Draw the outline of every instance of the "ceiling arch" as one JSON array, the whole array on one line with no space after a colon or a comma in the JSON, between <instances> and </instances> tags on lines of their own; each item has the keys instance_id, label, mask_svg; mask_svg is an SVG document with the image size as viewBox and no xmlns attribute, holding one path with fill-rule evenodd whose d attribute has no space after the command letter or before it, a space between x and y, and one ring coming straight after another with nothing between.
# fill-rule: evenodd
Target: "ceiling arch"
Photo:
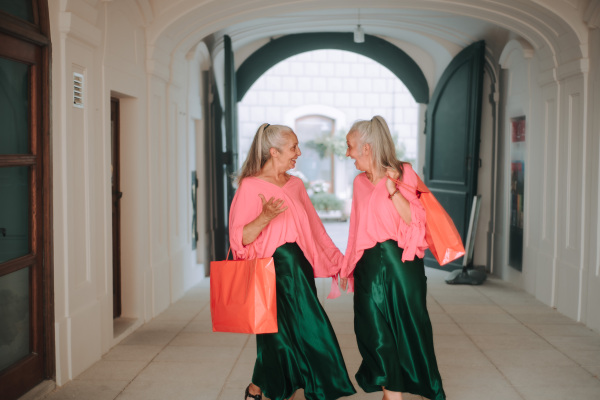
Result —
<instances>
[{"instance_id":1,"label":"ceiling arch","mask_svg":"<svg viewBox=\"0 0 600 400\"><path fill-rule=\"evenodd\" d=\"M298 2L294 0L257 0L250 2L239 0L224 2L213 0L137 0L151 3L153 12L152 19L147 28L149 59L157 49L160 54L181 52L186 53L200 41L205 40L211 49L225 33L232 38L234 50L261 39L283 35L326 31L335 32L351 32L357 23L357 12L360 7L361 23L367 32L374 35L402 40L406 32L411 32L416 39L425 38L438 42L447 47L452 56L458 52L455 48L462 48L473 41L486 38L481 36L481 29L501 28L528 41L535 50L540 52L545 68L555 68L559 65L586 57L588 28L582 18L584 2L572 2L549 0L489 0L483 3L470 0L419 0L371 0L365 9L363 0L327 0ZM433 56L434 50L424 47Z\"/></svg>"},{"instance_id":2,"label":"ceiling arch","mask_svg":"<svg viewBox=\"0 0 600 400\"><path fill-rule=\"evenodd\" d=\"M243 97L252 84L270 68L281 61L299 53L322 49L334 49L350 51L371 58L386 67L402 81L418 103L427 103L429 99L429 89L427 81L423 73L415 61L403 51L389 42L371 35L365 35L365 43L354 43L352 33L329 33L310 33L287 35L271 41L256 51L241 64L236 73L238 101L241 101Z\"/></svg>"}]
</instances>

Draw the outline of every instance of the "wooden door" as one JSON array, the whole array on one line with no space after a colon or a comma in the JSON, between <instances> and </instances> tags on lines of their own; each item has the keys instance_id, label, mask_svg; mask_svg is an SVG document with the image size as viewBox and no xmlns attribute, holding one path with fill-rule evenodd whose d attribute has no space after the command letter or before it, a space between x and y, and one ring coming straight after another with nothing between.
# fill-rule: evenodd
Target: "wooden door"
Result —
<instances>
[{"instance_id":1,"label":"wooden door","mask_svg":"<svg viewBox=\"0 0 600 400\"><path fill-rule=\"evenodd\" d=\"M53 331L51 208L48 125L49 95L48 27L47 4L43 1L24 1L0 2L0 145L0 398L7 400L16 399L44 379L54 374Z\"/></svg>"},{"instance_id":2,"label":"wooden door","mask_svg":"<svg viewBox=\"0 0 600 400\"><path fill-rule=\"evenodd\" d=\"M459 53L447 67L435 89L427 110L426 131L426 150L424 175L426 184L445 208L453 220L464 242L467 232L471 206L474 197L477 193L477 183L479 164L479 149L485 44L482 40L469 46ZM429 251L425 255L426 266L440 267ZM444 268L460 268L462 264L462 257Z\"/></svg>"},{"instance_id":3,"label":"wooden door","mask_svg":"<svg viewBox=\"0 0 600 400\"><path fill-rule=\"evenodd\" d=\"M121 317L121 221L120 217L121 213L120 205L123 194L120 189L120 115L119 100L115 98L111 98L111 175L112 197L112 222L113 268L113 318Z\"/></svg>"}]
</instances>

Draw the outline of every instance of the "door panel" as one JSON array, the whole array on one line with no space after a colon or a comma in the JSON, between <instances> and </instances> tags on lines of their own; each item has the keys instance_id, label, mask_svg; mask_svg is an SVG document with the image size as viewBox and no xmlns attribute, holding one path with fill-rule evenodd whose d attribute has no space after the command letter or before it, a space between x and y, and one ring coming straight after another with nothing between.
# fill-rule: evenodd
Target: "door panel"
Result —
<instances>
[{"instance_id":1,"label":"door panel","mask_svg":"<svg viewBox=\"0 0 600 400\"><path fill-rule=\"evenodd\" d=\"M229 245L228 226L229 209L235 193L233 176L237 169L237 102L235 72L231 39L225 35L224 40L225 61L224 110L221 106L213 69L211 70L209 79L211 99L209 106L209 127L206 139L206 149L207 191L210 195L208 207L209 214L207 219L209 226L211 260L220 260L226 257Z\"/></svg>"},{"instance_id":2,"label":"door panel","mask_svg":"<svg viewBox=\"0 0 600 400\"><path fill-rule=\"evenodd\" d=\"M223 119L223 112L218 93L214 72L211 68L209 72L209 90L210 94L208 126L205 145L206 152L205 159L206 174L207 212L207 219L209 239L209 260L224 260L227 254L228 241L226 200L227 178L224 162Z\"/></svg>"},{"instance_id":3,"label":"door panel","mask_svg":"<svg viewBox=\"0 0 600 400\"><path fill-rule=\"evenodd\" d=\"M22 1L7 0L3 1L0 1L0 11L3 11L18 18L22 19L29 22L34 23L34 12L33 5L31 1Z\"/></svg>"},{"instance_id":4,"label":"door panel","mask_svg":"<svg viewBox=\"0 0 600 400\"><path fill-rule=\"evenodd\" d=\"M469 216L473 196L477 194L477 177L479 165L479 148L485 43L481 41L468 46L456 56L445 70L434 92L427 110L426 149L426 158L424 174L426 184L451 216L464 242L467 233ZM440 267L431 254L427 251L425 261L427 266ZM444 268L460 268L462 264L462 257Z\"/></svg>"},{"instance_id":5,"label":"door panel","mask_svg":"<svg viewBox=\"0 0 600 400\"><path fill-rule=\"evenodd\" d=\"M434 135L430 135L431 139L430 150L436 156L431 158L430 165L429 181L438 184L446 184L450 187L454 185L465 185L466 175L466 164L457 160L466 160L468 149L465 145L468 140L468 116L464 99L468 96L466 83L469 78L468 65L463 63L457 70L444 89L439 95L437 105L432 112L431 121Z\"/></svg>"},{"instance_id":6,"label":"door panel","mask_svg":"<svg viewBox=\"0 0 600 400\"><path fill-rule=\"evenodd\" d=\"M29 128L28 124L29 116L29 75L30 66L24 63L4 58L0 58L0 121L2 121L2 133L0 136L0 154L25 154L29 153Z\"/></svg>"},{"instance_id":7,"label":"door panel","mask_svg":"<svg viewBox=\"0 0 600 400\"><path fill-rule=\"evenodd\" d=\"M4 370L13 364L28 356L30 352L30 331L31 327L30 316L30 272L29 268L24 268L0 277L0 371Z\"/></svg>"},{"instance_id":8,"label":"door panel","mask_svg":"<svg viewBox=\"0 0 600 400\"><path fill-rule=\"evenodd\" d=\"M111 98L111 163L112 203L112 218L113 272L113 318L117 318L121 316L122 311L121 294L121 244L120 213L121 215L120 202L123 194L120 190L120 139L119 100L115 98Z\"/></svg>"},{"instance_id":9,"label":"door panel","mask_svg":"<svg viewBox=\"0 0 600 400\"><path fill-rule=\"evenodd\" d=\"M235 193L232 176L237 172L238 166L238 140L237 127L238 123L237 116L237 99L236 80L234 55L230 36L225 35L224 40L225 64L225 97L225 153L226 155L224 160L226 172L226 178L227 182L226 186L227 190L226 198L227 200L226 213L227 217L229 213L229 208L233 200Z\"/></svg>"},{"instance_id":10,"label":"door panel","mask_svg":"<svg viewBox=\"0 0 600 400\"><path fill-rule=\"evenodd\" d=\"M0 3L0 25L4 25L0 37L0 255L0 399L5 400L16 399L40 382L54 375L53 335L52 266L51 194L49 152L49 51L47 3L43 0L20 0Z\"/></svg>"},{"instance_id":11,"label":"door panel","mask_svg":"<svg viewBox=\"0 0 600 400\"><path fill-rule=\"evenodd\" d=\"M10 167L0 168L0 208L0 264L16 258L29 254L31 249L30 240L30 168L26 166Z\"/></svg>"}]
</instances>

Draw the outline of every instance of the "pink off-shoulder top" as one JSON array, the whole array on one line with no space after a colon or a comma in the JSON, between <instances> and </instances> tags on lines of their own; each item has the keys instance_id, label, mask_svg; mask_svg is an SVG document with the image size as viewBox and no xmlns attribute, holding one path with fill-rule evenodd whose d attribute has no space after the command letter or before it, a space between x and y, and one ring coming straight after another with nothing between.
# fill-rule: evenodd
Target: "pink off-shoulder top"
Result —
<instances>
[{"instance_id":1,"label":"pink off-shoulder top","mask_svg":"<svg viewBox=\"0 0 600 400\"><path fill-rule=\"evenodd\" d=\"M246 259L271 257L277 248L286 243L296 242L313 268L315 277L334 277L339 273L343 260L343 255L328 235L310 200L303 183L299 178L291 176L287 183L282 187L255 177L250 177L243 179L235 195L230 209L229 222L230 244L235 259ZM284 204L288 209L270 221L254 242L247 245L242 244L243 227L254 220L262 212L262 201L258 194L263 195L267 201L272 197L284 200ZM332 284L332 292L329 297L338 297L337 278Z\"/></svg>"},{"instance_id":2,"label":"pink off-shoulder top","mask_svg":"<svg viewBox=\"0 0 600 400\"><path fill-rule=\"evenodd\" d=\"M371 248L376 244L392 239L398 242L398 246L403 249L402 261L413 260L415 256L422 258L428 246L425 239L426 227L426 213L414 190L409 189L403 185L396 185L401 193L410 202L411 216L411 223L407 224L398 213L388 195L385 177L376 184L370 182L365 173L361 173L355 178L353 188L353 196L348 243L340 276L350 278L350 291L353 291L352 275L357 263L363 255L364 250ZM404 164L403 183L412 188L417 188L417 175L409 164Z\"/></svg>"}]
</instances>

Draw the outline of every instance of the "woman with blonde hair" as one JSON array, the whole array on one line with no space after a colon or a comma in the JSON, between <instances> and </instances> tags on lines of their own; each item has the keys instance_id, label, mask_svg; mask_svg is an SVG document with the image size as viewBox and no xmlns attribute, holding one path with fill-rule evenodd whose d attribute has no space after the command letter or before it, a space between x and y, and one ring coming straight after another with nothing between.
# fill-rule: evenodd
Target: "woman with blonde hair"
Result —
<instances>
[{"instance_id":1,"label":"woman with blonde hair","mask_svg":"<svg viewBox=\"0 0 600 400\"><path fill-rule=\"evenodd\" d=\"M355 331L359 350L363 359L356 376L357 382L365 392L383 391L385 400L402 399L402 392L408 392L436 400L444 400L445 396L434 352L432 328L426 306L426 278L422 259L427 246L425 239L426 213L416 194L417 176L410 164L399 161L395 154L395 146L386 122L381 116L375 116L371 121L356 121L347 135L347 156L355 160L356 169L364 171L355 178L348 244L341 273L343 290L350 282L350 291L354 290Z\"/></svg>"},{"instance_id":2,"label":"woman with blonde hair","mask_svg":"<svg viewBox=\"0 0 600 400\"><path fill-rule=\"evenodd\" d=\"M331 400L356 393L347 373L338 342L330 322L316 295L315 277L332 277L338 274L344 257L327 234L308 196L302 180L287 173L295 164L301 153L296 135L288 126L263 124L258 129L238 178L239 187L231 205L229 223L230 243L235 259L273 257L276 275L278 333L257 335L257 357L251 383L246 389L244 399L261 400L263 392L270 400L292 399L296 390L303 387L306 400Z\"/></svg>"}]
</instances>

